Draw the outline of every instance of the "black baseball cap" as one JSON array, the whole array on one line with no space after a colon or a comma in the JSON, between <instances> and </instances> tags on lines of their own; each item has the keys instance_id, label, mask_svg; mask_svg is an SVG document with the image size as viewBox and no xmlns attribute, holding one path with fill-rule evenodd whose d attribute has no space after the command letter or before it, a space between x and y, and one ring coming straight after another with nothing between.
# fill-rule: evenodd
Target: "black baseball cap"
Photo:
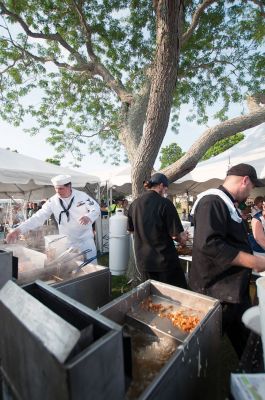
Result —
<instances>
[{"instance_id":1,"label":"black baseball cap","mask_svg":"<svg viewBox=\"0 0 265 400\"><path fill-rule=\"evenodd\" d=\"M256 186L254 187L261 187L265 186L265 185L262 181L257 178L257 174L255 168L249 164L241 163L230 168L227 173L227 176L233 175L234 176L248 176L253 184Z\"/></svg>"},{"instance_id":2,"label":"black baseball cap","mask_svg":"<svg viewBox=\"0 0 265 400\"><path fill-rule=\"evenodd\" d=\"M168 187L169 185L168 179L167 178L164 174L160 173L156 173L152 175L150 181L151 183L156 185L157 183L158 185L162 183L164 186Z\"/></svg>"}]
</instances>

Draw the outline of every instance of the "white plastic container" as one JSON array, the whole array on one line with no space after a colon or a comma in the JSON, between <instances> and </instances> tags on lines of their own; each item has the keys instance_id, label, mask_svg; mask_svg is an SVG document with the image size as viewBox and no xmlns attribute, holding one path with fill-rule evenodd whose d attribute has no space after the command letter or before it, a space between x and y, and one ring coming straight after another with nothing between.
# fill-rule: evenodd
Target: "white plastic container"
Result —
<instances>
[{"instance_id":1,"label":"white plastic container","mask_svg":"<svg viewBox=\"0 0 265 400\"><path fill-rule=\"evenodd\" d=\"M264 366L265 364L265 277L261 277L256 280L257 289L257 293L259 300L260 321L261 327L261 333L263 350L263 354Z\"/></svg>"},{"instance_id":2,"label":"white plastic container","mask_svg":"<svg viewBox=\"0 0 265 400\"><path fill-rule=\"evenodd\" d=\"M109 220L109 268L112 275L124 275L126 272L128 266L130 242L129 241L129 234L127 231L127 218L128 217L124 216L123 209L117 209L115 215L111 216Z\"/></svg>"}]
</instances>

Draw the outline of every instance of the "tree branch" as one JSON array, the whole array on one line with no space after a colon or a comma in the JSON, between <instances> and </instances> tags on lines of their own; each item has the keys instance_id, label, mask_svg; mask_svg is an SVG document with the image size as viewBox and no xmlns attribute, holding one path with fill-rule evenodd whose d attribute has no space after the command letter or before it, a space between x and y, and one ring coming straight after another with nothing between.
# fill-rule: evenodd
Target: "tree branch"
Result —
<instances>
[{"instance_id":1,"label":"tree branch","mask_svg":"<svg viewBox=\"0 0 265 400\"><path fill-rule=\"evenodd\" d=\"M55 59L51 57L43 57L37 56L29 52L28 50L24 49L23 48L23 52L33 59L37 61L39 61L43 63L52 62L59 68L66 69L71 71L82 72L90 72L88 63L86 64L78 66L72 66L69 64L64 62L60 62Z\"/></svg>"},{"instance_id":2,"label":"tree branch","mask_svg":"<svg viewBox=\"0 0 265 400\"><path fill-rule=\"evenodd\" d=\"M11 65L7 66L4 70L0 71L0 75L2 75L8 71L9 69L13 68L15 64L16 64L18 60L14 61Z\"/></svg>"},{"instance_id":3,"label":"tree branch","mask_svg":"<svg viewBox=\"0 0 265 400\"><path fill-rule=\"evenodd\" d=\"M182 36L180 42L181 47L187 42L198 25L201 14L205 11L205 9L217 1L215 0L204 0L202 4L198 7L193 15L191 24L190 25L188 29Z\"/></svg>"},{"instance_id":4,"label":"tree branch","mask_svg":"<svg viewBox=\"0 0 265 400\"><path fill-rule=\"evenodd\" d=\"M209 70L211 71L216 64L224 65L228 65L233 67L235 71L236 67L232 61L228 59L229 60L220 60L216 59L216 60L211 61L208 63L197 64L190 65L188 71L197 71L201 69L202 70ZM178 79L184 79L186 76L186 74L180 72L178 75Z\"/></svg>"},{"instance_id":5,"label":"tree branch","mask_svg":"<svg viewBox=\"0 0 265 400\"><path fill-rule=\"evenodd\" d=\"M205 11L205 9L214 3L218 1L214 0L204 0L203 2L197 9L193 15L191 24L190 25L186 32L182 35L180 43L181 47L187 42L198 25L201 14ZM265 8L264 10L265 5L263 1L259 0L251 0L252 2L258 6L259 6L260 10L262 16L265 17Z\"/></svg>"},{"instance_id":6,"label":"tree branch","mask_svg":"<svg viewBox=\"0 0 265 400\"><path fill-rule=\"evenodd\" d=\"M10 40L13 46L21 51L22 55L27 55L28 57L33 59L42 63L53 62L58 68L62 68L78 72L92 72L93 70L93 63L87 63L87 64L71 66L70 64L58 61L52 57L46 57L38 56L32 53L28 50L21 46L16 43L11 39L12 40ZM23 56L19 59L23 60Z\"/></svg>"},{"instance_id":7,"label":"tree branch","mask_svg":"<svg viewBox=\"0 0 265 400\"><path fill-rule=\"evenodd\" d=\"M64 68L73 71L90 73L90 77L100 75L103 79L108 87L115 92L122 102L130 104L133 99L133 95L127 91L120 80L114 78L112 74L107 69L98 59L92 50L91 41L91 36L89 28L86 23L85 18L80 7L76 4L75 0L73 0L81 22L86 34L86 43L89 56L93 61L89 63L73 48L65 41L59 33L53 34L36 33L31 31L25 21L18 15L12 12L6 8L3 2L0 2L1 13L13 18L17 22L19 23L27 35L35 39L52 40L58 42L76 58L78 65L72 66L66 63L57 61L57 60L51 57L45 57L37 56L24 49L23 50L26 54L34 59L43 63L52 62L59 68Z\"/></svg>"},{"instance_id":8,"label":"tree branch","mask_svg":"<svg viewBox=\"0 0 265 400\"><path fill-rule=\"evenodd\" d=\"M73 71L90 73L90 77L97 75L100 75L103 79L108 87L115 92L122 102L130 104L133 99L133 95L126 90L121 81L114 78L104 65L100 63L92 48L91 39L91 32L89 27L85 20L82 10L75 0L72 1L78 14L85 36L86 47L90 58L93 62L88 63L80 54L65 41L59 33L51 34L36 33L31 31L26 22L19 16L6 8L3 2L0 2L1 13L10 17L20 24L27 35L35 39L52 40L58 42L76 58L78 65L73 66L64 62L60 62L54 58L50 57L43 57L35 55L23 48L23 52L32 58L43 63L52 62L59 68L64 68Z\"/></svg>"},{"instance_id":9,"label":"tree branch","mask_svg":"<svg viewBox=\"0 0 265 400\"><path fill-rule=\"evenodd\" d=\"M94 63L94 68L97 74L101 76L105 82L107 86L115 92L123 103L127 103L129 104L132 102L133 98L132 94L128 92L120 80L114 78L114 77L104 65L100 61L96 55L93 50L91 38L91 30L89 26L86 21L84 14L81 8L76 0L72 0L75 9L78 15L82 29L84 33L85 37L85 42L88 55Z\"/></svg>"},{"instance_id":10,"label":"tree branch","mask_svg":"<svg viewBox=\"0 0 265 400\"><path fill-rule=\"evenodd\" d=\"M198 140L196 140L186 154L180 159L168 167L161 171L166 174L170 182L175 181L194 169L197 164L208 149L211 146L221 139L229 137L239 132L241 132L265 122L265 106L261 106L258 110L247 115L234 118L221 123L212 128L207 129Z\"/></svg>"},{"instance_id":11,"label":"tree branch","mask_svg":"<svg viewBox=\"0 0 265 400\"><path fill-rule=\"evenodd\" d=\"M82 29L84 33L86 39L85 40L87 52L89 56L92 61L96 62L98 61L96 56L94 52L92 47L92 43L91 39L92 33L90 28L86 21L86 20L81 7L78 4L76 0L73 0L74 7L78 15Z\"/></svg>"},{"instance_id":12,"label":"tree branch","mask_svg":"<svg viewBox=\"0 0 265 400\"><path fill-rule=\"evenodd\" d=\"M41 39L55 41L59 42L61 45L63 47L71 53L76 59L80 64L83 64L85 61L81 55L72 47L68 44L58 32L54 34L47 34L32 32L26 22L18 15L12 12L6 8L3 2L0 2L1 14L8 15L8 16L13 18L17 22L19 23L27 35L33 38L37 39Z\"/></svg>"},{"instance_id":13,"label":"tree branch","mask_svg":"<svg viewBox=\"0 0 265 400\"><path fill-rule=\"evenodd\" d=\"M265 5L263 1L256 0L252 0L252 2L258 6L259 6L260 10L262 16L265 17Z\"/></svg>"},{"instance_id":14,"label":"tree branch","mask_svg":"<svg viewBox=\"0 0 265 400\"><path fill-rule=\"evenodd\" d=\"M101 132L102 134L103 132L108 130L107 128L109 127L108 124L103 125L96 133L90 135L78 134L75 135L74 139L83 138L87 138L87 139L97 136L99 136Z\"/></svg>"},{"instance_id":15,"label":"tree branch","mask_svg":"<svg viewBox=\"0 0 265 400\"><path fill-rule=\"evenodd\" d=\"M78 134L73 134L70 144L69 143L68 148L72 154L74 158L75 158L73 154L73 148L76 140L78 140L80 138L84 138L89 139L93 137L97 136L101 133L105 131L108 126L108 124L104 124L96 133L90 135Z\"/></svg>"}]
</instances>

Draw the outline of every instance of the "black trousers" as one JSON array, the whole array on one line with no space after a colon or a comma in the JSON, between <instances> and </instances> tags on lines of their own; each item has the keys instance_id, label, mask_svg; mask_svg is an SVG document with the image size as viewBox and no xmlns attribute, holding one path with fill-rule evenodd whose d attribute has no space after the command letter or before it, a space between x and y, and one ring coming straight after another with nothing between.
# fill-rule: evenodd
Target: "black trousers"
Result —
<instances>
[{"instance_id":1,"label":"black trousers","mask_svg":"<svg viewBox=\"0 0 265 400\"><path fill-rule=\"evenodd\" d=\"M187 284L184 272L181 268L173 268L169 270L162 272L144 272L144 280L150 279L169 284L186 289L187 288Z\"/></svg>"},{"instance_id":2,"label":"black trousers","mask_svg":"<svg viewBox=\"0 0 265 400\"><path fill-rule=\"evenodd\" d=\"M243 314L247 309L251 307L250 301L244 301L246 302L236 304L228 303L222 303L222 324L223 334L226 333L230 340L240 360L247 344L248 339L250 332L250 330L246 328L241 319Z\"/></svg>"}]
</instances>

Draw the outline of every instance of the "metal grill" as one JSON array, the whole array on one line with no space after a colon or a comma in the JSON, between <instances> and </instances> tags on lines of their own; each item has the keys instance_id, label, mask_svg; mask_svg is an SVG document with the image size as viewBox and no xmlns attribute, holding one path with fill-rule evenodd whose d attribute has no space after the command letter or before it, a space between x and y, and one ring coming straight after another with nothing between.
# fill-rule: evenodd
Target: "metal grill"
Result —
<instances>
[{"instance_id":1,"label":"metal grill","mask_svg":"<svg viewBox=\"0 0 265 400\"><path fill-rule=\"evenodd\" d=\"M124 399L125 391L125 378L123 358L123 343L122 328L114 322L78 303L54 289L39 281L22 289L10 280L0 291L0 312L1 316L0 347L1 371L6 387L8 387L13 399L64 400L104 399L108 398L119 399Z\"/></svg>"},{"instance_id":2,"label":"metal grill","mask_svg":"<svg viewBox=\"0 0 265 400\"><path fill-rule=\"evenodd\" d=\"M218 372L218 359L221 331L221 307L219 301L199 294L155 281L149 280L140 285L136 288L110 303L104 306L99 310L101 314L123 326L125 331L130 332L132 343L137 342L137 338L140 334L145 347L144 340L156 342L155 346L151 345L151 354L147 367L146 358L142 360L137 359L138 348L132 348L133 358L133 377L131 385L134 389L127 392L127 399L173 399L178 398L182 400L200 398L209 399L218 398L218 383L216 379ZM171 304L176 310L181 308L189 312L195 313L200 317L200 322L192 332L185 332L173 326L170 321L142 308L141 303L149 298L154 302L166 305ZM157 364L157 354L161 353L164 345L168 350L168 357L164 363L160 362L160 369L156 368ZM145 371L148 366L150 373L155 369L151 379L144 385L140 377ZM136 327L136 333L132 332ZM159 347L161 342L163 347ZM142 372L138 371L142 368Z\"/></svg>"}]
</instances>

